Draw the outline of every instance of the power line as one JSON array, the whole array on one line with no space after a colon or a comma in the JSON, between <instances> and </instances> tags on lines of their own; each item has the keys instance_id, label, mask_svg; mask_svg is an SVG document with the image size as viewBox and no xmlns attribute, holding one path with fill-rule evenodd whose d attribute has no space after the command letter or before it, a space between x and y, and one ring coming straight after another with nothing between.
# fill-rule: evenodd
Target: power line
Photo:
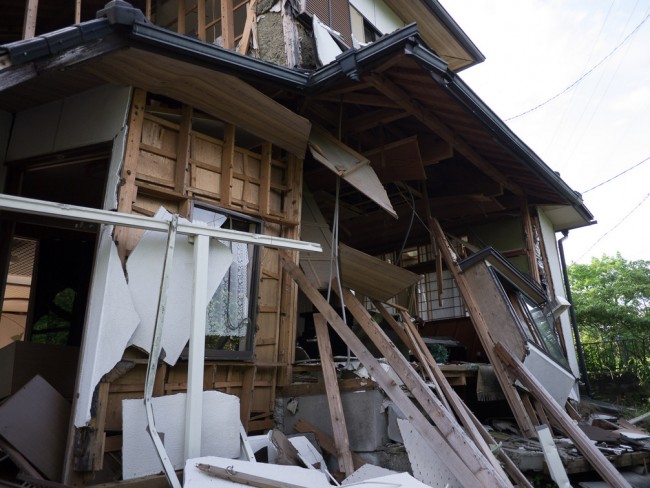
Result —
<instances>
[{"instance_id":1,"label":"power line","mask_svg":"<svg viewBox=\"0 0 650 488\"><path fill-rule=\"evenodd\" d=\"M517 115L505 119L506 122L515 119L532 112L544 106L570 90L584 79L609 58L633 36L650 17L649 13L635 28L632 32L625 37L615 48L600 61L571 84L563 90L545 101Z\"/></svg>"},{"instance_id":2,"label":"power line","mask_svg":"<svg viewBox=\"0 0 650 488\"><path fill-rule=\"evenodd\" d=\"M650 156L649 156L637 163L631 167L612 177L586 190L582 192L584 194L612 181L626 173L634 169L644 163L650 160Z\"/></svg>"},{"instance_id":3,"label":"power line","mask_svg":"<svg viewBox=\"0 0 650 488\"><path fill-rule=\"evenodd\" d=\"M639 203L614 226L606 232L589 247L578 259L578 261L581 259L603 239L609 234L613 231L619 226L628 218L650 197L650 193L648 193Z\"/></svg>"}]
</instances>

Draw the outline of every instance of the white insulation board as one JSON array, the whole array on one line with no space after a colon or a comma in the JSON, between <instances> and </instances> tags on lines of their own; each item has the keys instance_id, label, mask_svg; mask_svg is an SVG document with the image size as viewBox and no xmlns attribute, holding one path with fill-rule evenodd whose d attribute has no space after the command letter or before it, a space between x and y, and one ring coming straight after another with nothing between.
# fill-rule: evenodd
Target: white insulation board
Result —
<instances>
[{"instance_id":1,"label":"white insulation board","mask_svg":"<svg viewBox=\"0 0 650 488\"><path fill-rule=\"evenodd\" d=\"M463 488L462 484L458 481L452 472L429 446L422 437L407 420L398 418L397 421L411 465L412 470L416 479L429 486L443 488L447 487L452 488Z\"/></svg>"},{"instance_id":2,"label":"white insulation board","mask_svg":"<svg viewBox=\"0 0 650 488\"><path fill-rule=\"evenodd\" d=\"M129 343L149 353L151 346L157 311L163 264L167 245L167 236L164 232L146 231L127 260L128 285L141 321ZM173 367L189 340L194 266L193 247L186 236L179 235L176 239L162 335L162 347L165 354L164 361ZM232 254L228 247L215 239L211 239L210 243L208 267L209 267L208 286L206 290L206 301L210 300L232 263ZM170 219L171 215L162 208L154 217Z\"/></svg>"},{"instance_id":3,"label":"white insulation board","mask_svg":"<svg viewBox=\"0 0 650 488\"><path fill-rule=\"evenodd\" d=\"M205 391L203 395L203 405L201 454L234 459L240 455L240 417L239 398L216 391ZM131 479L154 474L161 473L163 468L148 431L146 412L143 399L123 400L123 480ZM168 455L175 469L182 469L185 465L184 448L186 394L181 394L152 398L155 426L162 439Z\"/></svg>"},{"instance_id":4,"label":"white insulation board","mask_svg":"<svg viewBox=\"0 0 650 488\"><path fill-rule=\"evenodd\" d=\"M87 325L84 338L79 379L78 397L75 406L74 423L76 427L85 426L91 417L91 407L93 394L100 379L120 361L124 350L140 322L128 288L116 247L111 238L113 226L102 226L98 251L96 256L89 300Z\"/></svg>"}]
</instances>

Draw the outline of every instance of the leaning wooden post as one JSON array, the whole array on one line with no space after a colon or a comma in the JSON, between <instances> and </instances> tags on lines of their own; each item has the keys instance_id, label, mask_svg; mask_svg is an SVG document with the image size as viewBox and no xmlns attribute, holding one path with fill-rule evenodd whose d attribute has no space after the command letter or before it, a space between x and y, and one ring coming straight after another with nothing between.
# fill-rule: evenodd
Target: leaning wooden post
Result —
<instances>
[{"instance_id":1,"label":"leaning wooden post","mask_svg":"<svg viewBox=\"0 0 650 488\"><path fill-rule=\"evenodd\" d=\"M475 302L469 285L457 264L457 257L451 248L437 219L433 218L429 222L430 231L434 237L441 251L447 267L453 275L470 315L472 322L483 347L494 369L495 373L518 424L524 435L528 437L537 437L531 422L518 394L512 388L509 374L494 353L494 342L489 332L489 327Z\"/></svg>"},{"instance_id":2,"label":"leaning wooden post","mask_svg":"<svg viewBox=\"0 0 650 488\"><path fill-rule=\"evenodd\" d=\"M603 454L594 446L592 442L538 381L525 367L521 361L507 350L501 343L497 343L494 348L498 356L508 368L512 370L515 376L521 383L535 398L541 402L544 408L553 421L557 422L568 435L582 454L610 486L621 488L631 488L629 484Z\"/></svg>"},{"instance_id":3,"label":"leaning wooden post","mask_svg":"<svg viewBox=\"0 0 650 488\"><path fill-rule=\"evenodd\" d=\"M463 458L450 448L447 440L434 425L432 425L412 401L367 349L364 345L293 261L285 251L279 251L282 265L291 277L298 285L305 295L325 318L330 325L350 348L390 399L402 410L418 433L423 437L431 449L436 451L441 459L449 468L463 486L489 487L500 486L512 486L507 480L479 481L480 470L472 471L465 462L470 460Z\"/></svg>"},{"instance_id":4,"label":"leaning wooden post","mask_svg":"<svg viewBox=\"0 0 650 488\"><path fill-rule=\"evenodd\" d=\"M354 467L350 449L346 424L337 378L326 319L320 314L313 315L321 364L325 386L327 399L330 415L339 465L339 469L349 476L354 472Z\"/></svg>"}]
</instances>

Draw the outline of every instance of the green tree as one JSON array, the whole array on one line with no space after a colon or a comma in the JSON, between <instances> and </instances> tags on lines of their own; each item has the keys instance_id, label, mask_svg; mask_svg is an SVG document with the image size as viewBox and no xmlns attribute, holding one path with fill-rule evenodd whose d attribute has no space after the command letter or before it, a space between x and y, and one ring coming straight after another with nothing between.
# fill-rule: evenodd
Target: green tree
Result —
<instances>
[{"instance_id":1,"label":"green tree","mask_svg":"<svg viewBox=\"0 0 650 488\"><path fill-rule=\"evenodd\" d=\"M570 283L578 324L583 340L606 341L617 339L650 337L650 260L627 261L618 253L613 257L604 255L600 258L593 258L589 264L571 264L568 269Z\"/></svg>"}]
</instances>

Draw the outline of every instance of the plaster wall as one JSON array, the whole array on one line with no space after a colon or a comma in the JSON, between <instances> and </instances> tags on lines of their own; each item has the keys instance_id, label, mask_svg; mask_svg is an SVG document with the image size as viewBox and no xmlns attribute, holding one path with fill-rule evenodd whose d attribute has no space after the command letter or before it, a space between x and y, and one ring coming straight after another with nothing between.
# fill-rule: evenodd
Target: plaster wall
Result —
<instances>
[{"instance_id":1,"label":"plaster wall","mask_svg":"<svg viewBox=\"0 0 650 488\"><path fill-rule=\"evenodd\" d=\"M94 144L114 140L126 123L129 107L131 88L112 85L104 85L85 92L17 113L10 139L7 154L7 160L11 161ZM0 117L0 125L4 118Z\"/></svg>"}]
</instances>

